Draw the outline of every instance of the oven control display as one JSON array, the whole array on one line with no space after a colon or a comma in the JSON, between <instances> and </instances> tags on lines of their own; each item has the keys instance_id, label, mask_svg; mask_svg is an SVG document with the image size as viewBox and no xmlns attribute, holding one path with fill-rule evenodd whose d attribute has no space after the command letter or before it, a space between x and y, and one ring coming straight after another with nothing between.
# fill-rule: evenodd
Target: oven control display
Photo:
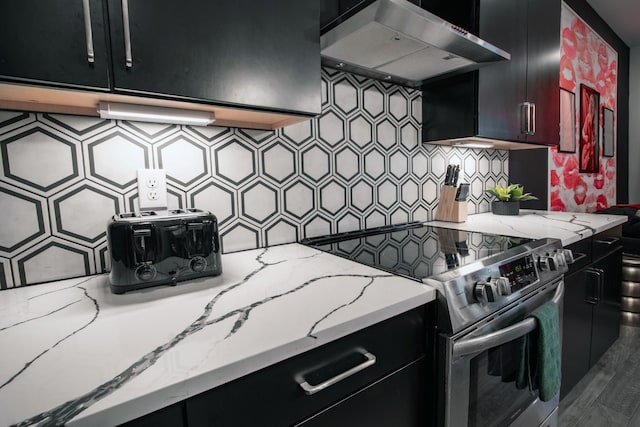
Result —
<instances>
[{"instance_id":1,"label":"oven control display","mask_svg":"<svg viewBox=\"0 0 640 427\"><path fill-rule=\"evenodd\" d=\"M503 265L499 266L500 275L508 279L512 290L512 292L523 288L537 281L538 277L533 257L531 254Z\"/></svg>"}]
</instances>

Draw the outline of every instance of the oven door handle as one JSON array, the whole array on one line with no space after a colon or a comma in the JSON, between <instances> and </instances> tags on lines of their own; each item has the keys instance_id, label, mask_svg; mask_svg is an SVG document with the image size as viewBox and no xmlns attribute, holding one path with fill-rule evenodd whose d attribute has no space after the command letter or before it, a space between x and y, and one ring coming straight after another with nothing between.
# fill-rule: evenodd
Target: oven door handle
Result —
<instances>
[{"instance_id":1,"label":"oven door handle","mask_svg":"<svg viewBox=\"0 0 640 427\"><path fill-rule=\"evenodd\" d=\"M460 357L472 354L479 353L514 340L531 332L537 327L537 321L533 318L527 318L508 327L482 336L454 342L453 347L453 357ZM564 285L561 280L554 295L553 300L555 304L560 304L564 294Z\"/></svg>"}]
</instances>

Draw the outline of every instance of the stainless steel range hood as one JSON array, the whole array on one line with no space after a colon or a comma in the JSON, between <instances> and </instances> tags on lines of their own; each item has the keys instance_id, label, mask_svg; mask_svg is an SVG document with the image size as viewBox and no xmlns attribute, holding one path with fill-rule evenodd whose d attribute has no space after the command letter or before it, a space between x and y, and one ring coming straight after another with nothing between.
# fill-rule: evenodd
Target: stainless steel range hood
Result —
<instances>
[{"instance_id":1,"label":"stainless steel range hood","mask_svg":"<svg viewBox=\"0 0 640 427\"><path fill-rule=\"evenodd\" d=\"M405 0L377 0L321 36L321 51L325 65L344 69L376 78L395 81L413 87L419 87L422 81L438 76L455 74L475 69L492 62L510 59L510 54L425 10Z\"/></svg>"}]
</instances>

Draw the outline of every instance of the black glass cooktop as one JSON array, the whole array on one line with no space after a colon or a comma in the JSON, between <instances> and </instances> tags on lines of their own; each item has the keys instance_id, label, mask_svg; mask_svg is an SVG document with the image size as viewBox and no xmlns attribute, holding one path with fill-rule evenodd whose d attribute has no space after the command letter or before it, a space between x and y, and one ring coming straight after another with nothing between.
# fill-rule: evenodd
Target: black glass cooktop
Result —
<instances>
[{"instance_id":1,"label":"black glass cooktop","mask_svg":"<svg viewBox=\"0 0 640 427\"><path fill-rule=\"evenodd\" d=\"M421 223L410 223L402 225L389 226L314 238L306 239L300 243L364 264L397 274L421 280L502 252L510 248L532 241L532 239L512 237L451 229L439 227L426 226Z\"/></svg>"}]
</instances>

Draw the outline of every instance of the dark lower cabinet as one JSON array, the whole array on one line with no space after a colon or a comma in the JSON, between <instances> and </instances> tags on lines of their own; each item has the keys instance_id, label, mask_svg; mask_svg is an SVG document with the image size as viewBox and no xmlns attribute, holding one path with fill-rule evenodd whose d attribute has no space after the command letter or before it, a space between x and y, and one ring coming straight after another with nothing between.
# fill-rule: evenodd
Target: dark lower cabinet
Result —
<instances>
[{"instance_id":1,"label":"dark lower cabinet","mask_svg":"<svg viewBox=\"0 0 640 427\"><path fill-rule=\"evenodd\" d=\"M621 320L622 252L622 247L620 238L615 230L610 233L595 236L570 246L578 260L565 277L565 292L563 312L562 357L562 375L561 398L565 396L600 359L618 337Z\"/></svg>"},{"instance_id":2,"label":"dark lower cabinet","mask_svg":"<svg viewBox=\"0 0 640 427\"><path fill-rule=\"evenodd\" d=\"M298 425L306 427L346 426L355 427L426 426L424 408L426 400L425 379L425 357L417 360L371 385L357 392Z\"/></svg>"},{"instance_id":3,"label":"dark lower cabinet","mask_svg":"<svg viewBox=\"0 0 640 427\"><path fill-rule=\"evenodd\" d=\"M432 304L402 314L220 386L174 405L127 423L127 427L183 425L191 427L208 426L329 426L407 427L432 425L434 420L432 408L429 403L435 401L433 394L434 363L430 351L435 347L427 344L433 340L433 332L427 326L434 315ZM312 394L305 393L301 384L305 382L312 386L325 383L363 364L367 366Z\"/></svg>"}]
</instances>

